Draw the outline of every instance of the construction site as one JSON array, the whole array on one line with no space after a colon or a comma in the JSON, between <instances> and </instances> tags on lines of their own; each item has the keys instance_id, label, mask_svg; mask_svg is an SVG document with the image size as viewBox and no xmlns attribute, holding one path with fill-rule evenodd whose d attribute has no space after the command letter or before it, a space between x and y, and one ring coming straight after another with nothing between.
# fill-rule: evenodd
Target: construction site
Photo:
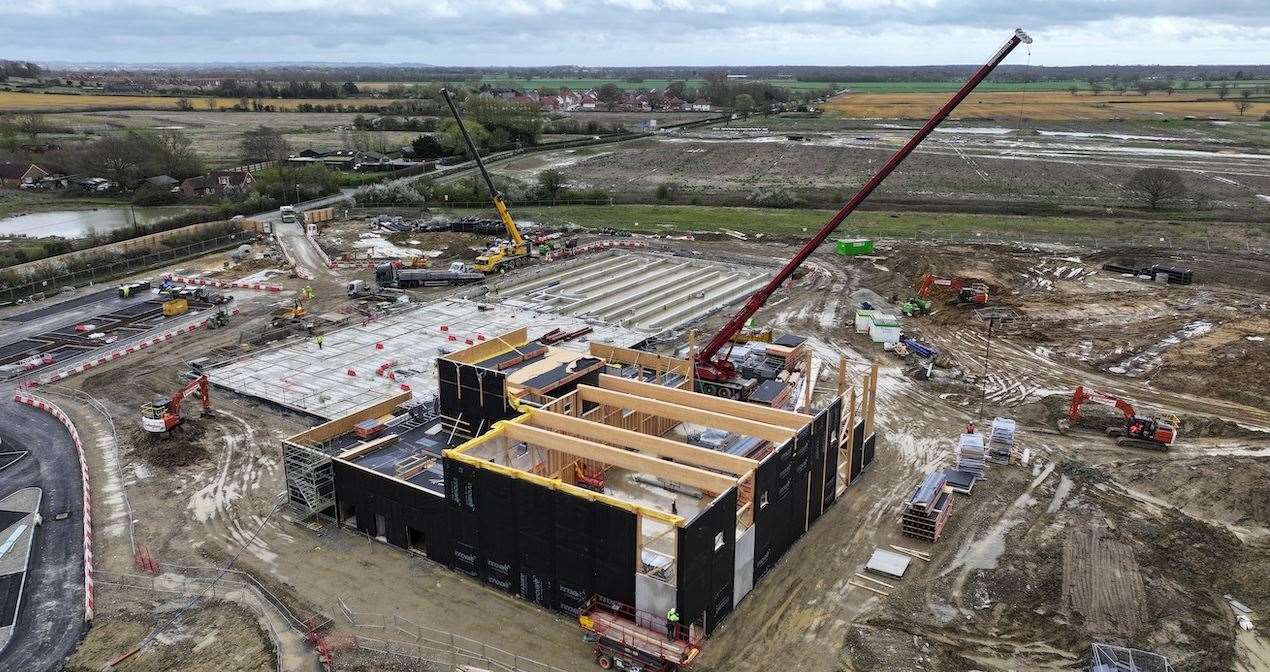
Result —
<instances>
[{"instance_id":1,"label":"construction site","mask_svg":"<svg viewBox=\"0 0 1270 672\"><path fill-rule=\"evenodd\" d=\"M482 670L554 672L591 669L745 671L1270 670L1263 615L1270 612L1270 350L1270 262L1263 249L997 239L929 241L853 233L849 216L998 64L1029 37L1020 30L819 228L784 235L653 235L617 220L609 231L519 222L472 144L473 165L499 218L478 224L442 213L335 206L271 214L243 224L261 232L248 250L214 254L28 306L0 307L0 375L12 406L0 448L21 442L18 426L49 415L67 428L81 454L83 505L48 526L82 526L86 629L65 670ZM32 623L19 581L0 576L0 614Z\"/></svg>"}]
</instances>

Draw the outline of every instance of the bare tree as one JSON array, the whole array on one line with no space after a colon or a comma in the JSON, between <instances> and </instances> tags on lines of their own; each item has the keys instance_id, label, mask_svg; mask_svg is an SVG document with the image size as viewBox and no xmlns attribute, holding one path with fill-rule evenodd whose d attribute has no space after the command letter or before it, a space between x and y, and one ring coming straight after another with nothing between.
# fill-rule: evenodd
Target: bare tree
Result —
<instances>
[{"instance_id":1,"label":"bare tree","mask_svg":"<svg viewBox=\"0 0 1270 672\"><path fill-rule=\"evenodd\" d=\"M40 133L44 130L45 126L42 116L35 113L27 113L19 115L16 119L18 128L24 133L29 136L32 142L36 142Z\"/></svg>"},{"instance_id":2,"label":"bare tree","mask_svg":"<svg viewBox=\"0 0 1270 672\"><path fill-rule=\"evenodd\" d=\"M1152 84L1147 81L1140 81L1136 84L1136 88L1139 93L1144 96L1148 95L1152 90Z\"/></svg>"},{"instance_id":3,"label":"bare tree","mask_svg":"<svg viewBox=\"0 0 1270 672\"><path fill-rule=\"evenodd\" d=\"M201 161L193 147L193 141L187 136L176 129L166 129L156 134L155 143L157 151L157 160L165 174L179 178L188 177L202 173Z\"/></svg>"},{"instance_id":4,"label":"bare tree","mask_svg":"<svg viewBox=\"0 0 1270 672\"><path fill-rule=\"evenodd\" d=\"M1079 89L1077 85L1073 84L1068 87L1068 91L1071 96L1076 96Z\"/></svg>"},{"instance_id":5,"label":"bare tree","mask_svg":"<svg viewBox=\"0 0 1270 672\"><path fill-rule=\"evenodd\" d=\"M1145 168L1135 172L1122 188L1128 198L1150 209L1154 209L1183 198L1187 195L1187 189L1179 173L1173 170L1158 168Z\"/></svg>"},{"instance_id":6,"label":"bare tree","mask_svg":"<svg viewBox=\"0 0 1270 672\"><path fill-rule=\"evenodd\" d=\"M1223 100L1228 97L1230 91L1230 87L1229 83L1223 81L1218 85L1217 92L1218 97Z\"/></svg>"},{"instance_id":7,"label":"bare tree","mask_svg":"<svg viewBox=\"0 0 1270 672\"><path fill-rule=\"evenodd\" d=\"M176 105L177 109L183 111L190 111L194 109L193 101L186 97L182 97L177 100Z\"/></svg>"},{"instance_id":8,"label":"bare tree","mask_svg":"<svg viewBox=\"0 0 1270 672\"><path fill-rule=\"evenodd\" d=\"M88 171L102 176L125 188L130 188L137 180L141 165L144 159L140 145L131 138L124 136L113 135L103 137L87 147L83 157L83 162Z\"/></svg>"},{"instance_id":9,"label":"bare tree","mask_svg":"<svg viewBox=\"0 0 1270 672\"><path fill-rule=\"evenodd\" d=\"M240 143L240 153L242 160L246 162L263 161L282 161L287 159L290 149L289 145L280 131L266 126L262 126L257 129L246 131Z\"/></svg>"},{"instance_id":10,"label":"bare tree","mask_svg":"<svg viewBox=\"0 0 1270 672\"><path fill-rule=\"evenodd\" d=\"M1247 98L1242 98L1233 102L1240 116L1243 117L1251 106L1251 101Z\"/></svg>"}]
</instances>

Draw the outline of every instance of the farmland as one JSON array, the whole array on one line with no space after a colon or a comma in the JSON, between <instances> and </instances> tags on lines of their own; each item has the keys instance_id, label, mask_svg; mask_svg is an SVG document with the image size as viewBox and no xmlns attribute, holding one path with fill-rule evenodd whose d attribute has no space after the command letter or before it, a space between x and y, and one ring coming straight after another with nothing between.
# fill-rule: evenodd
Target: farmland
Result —
<instances>
[{"instance_id":1,"label":"farmland","mask_svg":"<svg viewBox=\"0 0 1270 672\"><path fill-rule=\"evenodd\" d=\"M1039 91L1031 89L1010 92L985 90L981 87L961 104L950 117L954 119L1013 119L1021 116L1031 119L1056 120L1107 120L1111 118L1146 119L1168 116L1176 118L1185 116L1238 118L1234 95L1222 101L1213 94L1178 93L1170 96L1157 92L1144 96L1136 94L1072 95L1065 91ZM851 92L834 97L826 106L828 110L845 118L887 118L926 119L948 99L944 93L930 92L890 93L860 93ZM1270 112L1270 103L1264 97L1254 100L1244 117L1255 120Z\"/></svg>"},{"instance_id":2,"label":"farmland","mask_svg":"<svg viewBox=\"0 0 1270 672\"><path fill-rule=\"evenodd\" d=\"M644 79L637 81L595 78L539 78L525 79L487 76L480 80L481 84L495 87L519 89L557 89L566 87L575 90L594 89L609 83L615 84L625 90L663 89L675 81L683 81L691 90L705 85L705 79ZM817 91L827 89L874 93L948 93L960 87L961 81L892 81L879 82L807 81L788 79L769 79L755 78L742 81L771 83L776 86L798 91L806 90ZM1091 88L1085 80L1061 79L1036 82L986 81L976 89L982 92L1045 91L1066 91L1073 86L1084 92ZM361 90L382 91L394 86L409 86L417 84L440 84L434 81L399 82L373 81L358 83ZM1230 82L1233 87L1259 86L1270 83L1258 80ZM1200 88L1201 83L1190 83L1192 90Z\"/></svg>"},{"instance_id":3,"label":"farmland","mask_svg":"<svg viewBox=\"0 0 1270 672\"><path fill-rule=\"evenodd\" d=\"M127 109L176 110L179 96L88 94L39 93L20 91L0 91L0 112L54 111L117 110ZM323 105L341 104L348 105L386 105L395 101L384 99L268 99L261 102L283 110L293 110L302 104ZM237 98L189 97L196 109L207 109L210 102L214 108L231 108L239 102Z\"/></svg>"}]
</instances>

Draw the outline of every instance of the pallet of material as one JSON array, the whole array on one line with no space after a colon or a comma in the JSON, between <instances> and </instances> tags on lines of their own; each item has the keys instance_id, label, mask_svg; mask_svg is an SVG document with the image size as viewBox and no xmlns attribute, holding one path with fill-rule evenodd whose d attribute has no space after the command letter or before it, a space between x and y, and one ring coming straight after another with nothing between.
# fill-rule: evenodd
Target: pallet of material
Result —
<instances>
[{"instance_id":1,"label":"pallet of material","mask_svg":"<svg viewBox=\"0 0 1270 672\"><path fill-rule=\"evenodd\" d=\"M947 469L942 472L946 479L947 487L951 488L955 493L970 495L975 484L980 479L974 474L969 472L956 469Z\"/></svg>"},{"instance_id":2,"label":"pallet of material","mask_svg":"<svg viewBox=\"0 0 1270 672\"><path fill-rule=\"evenodd\" d=\"M938 541L951 515L954 505L951 489L940 494L933 507L928 512L916 507L909 508L901 517L901 530L904 535L932 542Z\"/></svg>"},{"instance_id":3,"label":"pallet of material","mask_svg":"<svg viewBox=\"0 0 1270 672\"><path fill-rule=\"evenodd\" d=\"M926 475L911 497L904 503L904 510L901 516L901 531L905 535L933 542L938 540L942 534L944 527L952 512L953 506L953 495L943 471L935 471Z\"/></svg>"},{"instance_id":4,"label":"pallet of material","mask_svg":"<svg viewBox=\"0 0 1270 672\"><path fill-rule=\"evenodd\" d=\"M979 478L983 478L986 472L986 452L982 435L976 434L961 434L954 449L954 463L957 469L971 473Z\"/></svg>"},{"instance_id":5,"label":"pallet of material","mask_svg":"<svg viewBox=\"0 0 1270 672\"><path fill-rule=\"evenodd\" d=\"M989 431L987 446L987 459L993 462L1001 464L1008 464L1014 462L1017 456L1014 441L1016 430L1016 423L1013 419L998 417L995 418Z\"/></svg>"}]
</instances>

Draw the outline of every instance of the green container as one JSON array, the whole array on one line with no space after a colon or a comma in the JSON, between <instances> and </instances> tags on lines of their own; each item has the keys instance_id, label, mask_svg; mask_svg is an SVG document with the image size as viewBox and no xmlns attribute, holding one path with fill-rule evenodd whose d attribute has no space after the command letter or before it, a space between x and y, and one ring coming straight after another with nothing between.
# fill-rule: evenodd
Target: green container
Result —
<instances>
[{"instance_id":1,"label":"green container","mask_svg":"<svg viewBox=\"0 0 1270 672\"><path fill-rule=\"evenodd\" d=\"M874 241L870 239L859 238L857 239L840 239L836 241L836 252L841 255L846 256L854 256L868 254L874 250Z\"/></svg>"}]
</instances>

